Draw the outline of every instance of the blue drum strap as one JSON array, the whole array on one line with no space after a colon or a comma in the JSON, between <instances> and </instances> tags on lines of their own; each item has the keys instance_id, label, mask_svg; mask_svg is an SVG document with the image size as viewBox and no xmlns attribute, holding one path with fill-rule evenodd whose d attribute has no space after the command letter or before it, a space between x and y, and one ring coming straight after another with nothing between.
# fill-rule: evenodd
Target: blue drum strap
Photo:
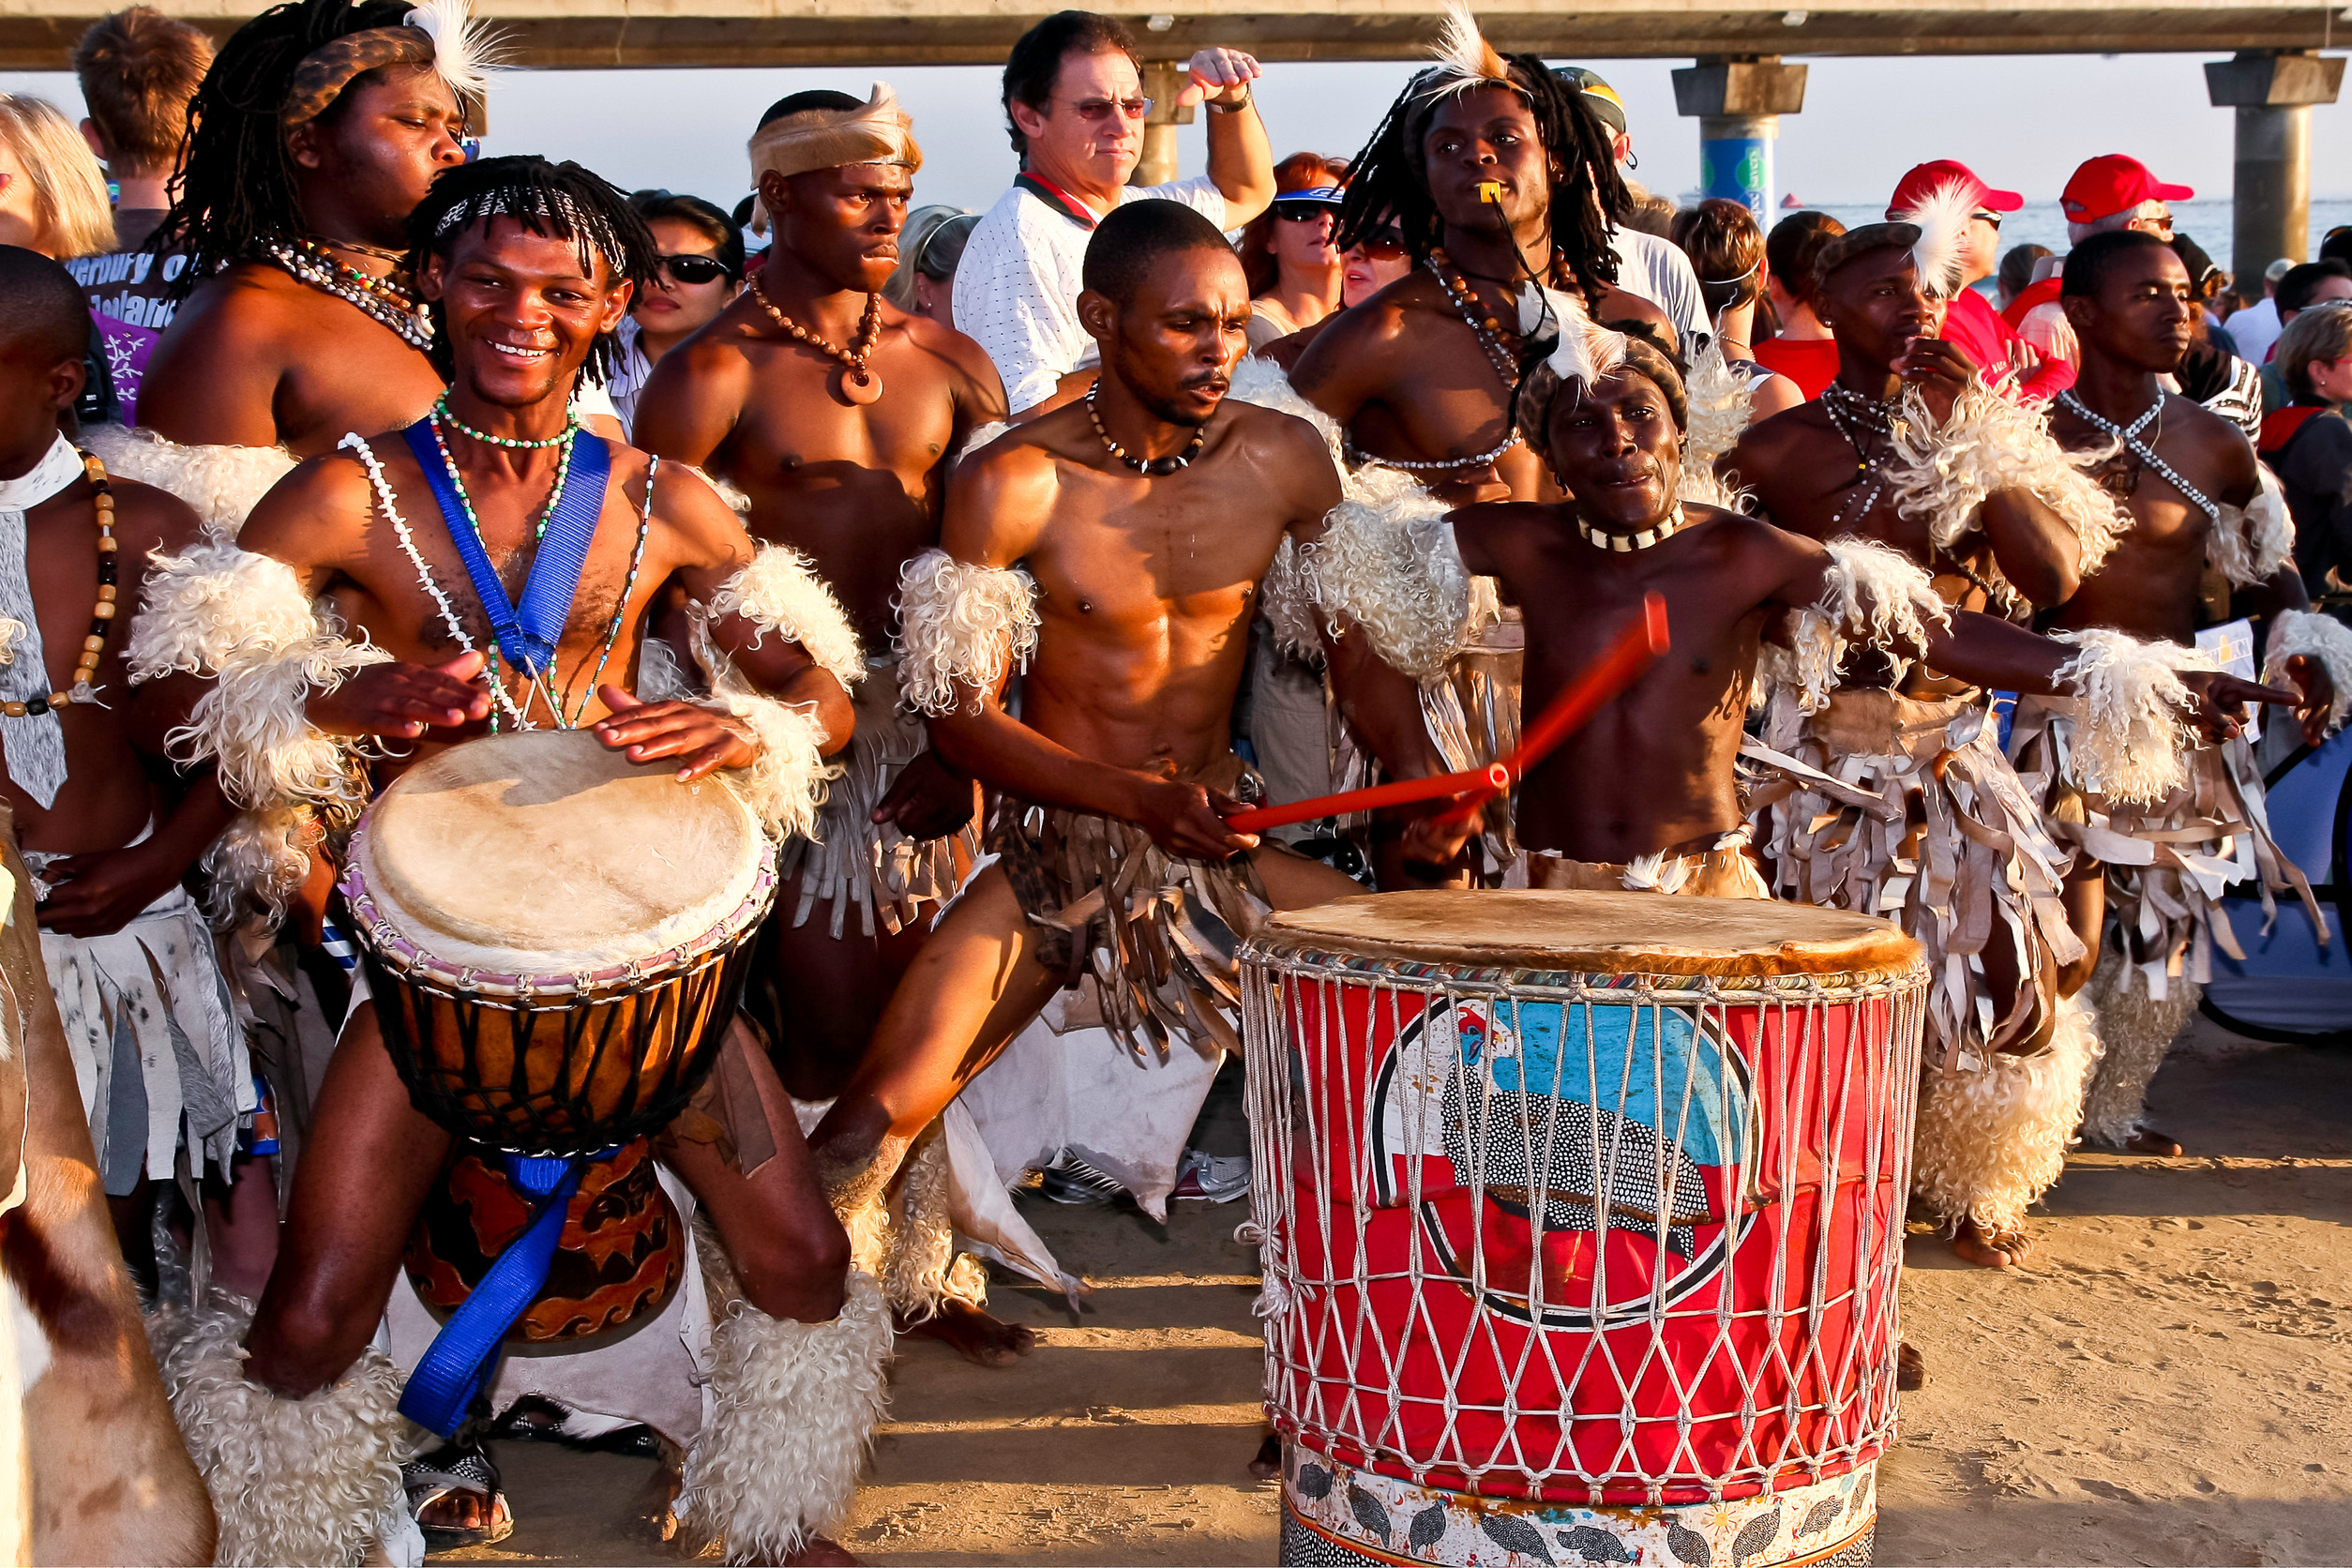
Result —
<instances>
[{"instance_id":1,"label":"blue drum strap","mask_svg":"<svg viewBox=\"0 0 2352 1568\"><path fill-rule=\"evenodd\" d=\"M490 559L471 515L449 476L430 416L407 428L402 434L431 491L501 649L511 667L552 682L556 649L562 638L607 491L611 462L607 442L588 431L576 435L565 492L547 522L527 575L519 609L514 605Z\"/></svg>"},{"instance_id":2,"label":"blue drum strap","mask_svg":"<svg viewBox=\"0 0 2352 1568\"><path fill-rule=\"evenodd\" d=\"M568 1205L591 1159L609 1157L609 1152L596 1156L542 1158L511 1153L502 1154L506 1178L519 1197L533 1208L533 1216L521 1233L499 1255L475 1288L445 1324L407 1380L399 1407L402 1414L447 1440L464 1421L477 1393L494 1372L505 1334L545 1285L561 1235Z\"/></svg>"}]
</instances>

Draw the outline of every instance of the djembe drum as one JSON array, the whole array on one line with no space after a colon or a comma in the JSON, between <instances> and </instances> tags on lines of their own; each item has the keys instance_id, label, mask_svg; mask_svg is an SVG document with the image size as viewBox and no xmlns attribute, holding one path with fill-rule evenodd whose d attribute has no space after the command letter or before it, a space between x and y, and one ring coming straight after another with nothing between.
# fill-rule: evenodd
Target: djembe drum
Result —
<instances>
[{"instance_id":1,"label":"djembe drum","mask_svg":"<svg viewBox=\"0 0 2352 1568\"><path fill-rule=\"evenodd\" d=\"M340 888L391 1056L418 1109L455 1133L495 1150L543 1155L586 1155L663 1129L708 1074L745 979L749 939L774 896L776 853L749 809L717 778L680 787L671 763L636 764L582 731L498 734L453 746L403 774L371 805L354 832Z\"/></svg>"},{"instance_id":2,"label":"djembe drum","mask_svg":"<svg viewBox=\"0 0 2352 1568\"><path fill-rule=\"evenodd\" d=\"M1262 1230L1269 1413L1285 1440L1285 1563L1637 1562L1703 1568L1868 1561L1876 1515L1872 1472L1894 1427L1901 1236L1927 974L1917 946L1884 921L1811 907L1630 894L1507 891L1373 895L1274 917L1242 951L1257 1216Z\"/></svg>"}]
</instances>

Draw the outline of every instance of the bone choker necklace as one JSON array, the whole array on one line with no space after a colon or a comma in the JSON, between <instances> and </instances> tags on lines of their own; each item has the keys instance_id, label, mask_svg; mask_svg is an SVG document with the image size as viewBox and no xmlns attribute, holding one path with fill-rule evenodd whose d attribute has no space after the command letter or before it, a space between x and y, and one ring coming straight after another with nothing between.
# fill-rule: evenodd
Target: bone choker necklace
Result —
<instances>
[{"instance_id":1,"label":"bone choker necklace","mask_svg":"<svg viewBox=\"0 0 2352 1568\"><path fill-rule=\"evenodd\" d=\"M1678 503L1671 514L1651 528L1629 535L1609 533L1591 527L1580 515L1576 519L1576 525L1583 537L1595 548L1613 552L1631 552L1645 550L1662 542L1680 529L1685 521L1684 508Z\"/></svg>"}]
</instances>

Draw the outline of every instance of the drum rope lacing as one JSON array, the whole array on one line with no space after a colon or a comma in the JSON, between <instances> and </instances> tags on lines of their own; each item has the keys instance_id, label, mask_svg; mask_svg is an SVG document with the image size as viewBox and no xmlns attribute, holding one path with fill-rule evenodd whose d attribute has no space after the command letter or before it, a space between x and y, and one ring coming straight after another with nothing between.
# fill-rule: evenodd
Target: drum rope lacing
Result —
<instances>
[{"instance_id":1,"label":"drum rope lacing","mask_svg":"<svg viewBox=\"0 0 2352 1568\"><path fill-rule=\"evenodd\" d=\"M1888 1088L1915 1074L1924 972L1847 982L1807 974L1772 980L1443 972L1438 966L1360 968L1344 955L1282 953L1244 964L1244 1029L1257 1154L1254 1207L1263 1230L1268 1393L1286 1434L1320 1450L1454 1488L1495 1475L1504 1495L1641 1490L1651 1501L1780 1485L1789 1474L1832 1475L1876 1454L1892 1433L1895 1299L1908 1128L1891 1124ZM1681 1154L1701 1072L1686 1072L1680 1111L1657 1093L1658 1136L1599 1139L1605 1084L1592 1081L1581 1115L1497 1112L1495 1053L1480 1071L1415 1079L1402 1052L1381 1069L1414 1086L1384 1125L1352 1099L1364 1125L1334 1125L1330 1103L1301 1086L1341 1081L1368 1102L1377 1039L1404 1041L1420 1019L1473 1009L1491 1025L1552 1004L1582 1008L1589 1042L1594 1008L1633 1007L1655 1033L1665 1012L1683 1011L1700 1039L1731 1040L1727 1010L1758 1008L1776 1024L1783 1054L1752 1073L1756 1122L1743 1135L1735 1190L1746 1196L1772 1178L1779 1188L1749 1210L1715 1279L1677 1297L1664 1280L1667 1239L1655 1227L1660 1270L1602 1319L1599 1332L1526 1334L1498 1302L1516 1294L1522 1314L1575 1306L1545 1300L1542 1272L1518 1286L1492 1275L1486 1204L1473 1205L1457 1265L1435 1258L1426 1158L1410 1159L1401 1188L1373 1206L1363 1195L1380 1179L1378 1140L1392 1135L1425 1155L1449 1092L1485 1115L1456 1185L1476 1192L1527 1183L1538 1150L1548 1179L1565 1123L1611 1154L1603 1236L1628 1230L1620 1160L1646 1153L1660 1184L1654 1213L1680 1210L1666 1154ZM1884 1007L1875 1042L1849 1048L1834 1090L1801 1058L1831 1048L1831 1006ZM1793 1164L1802 1144L1829 1152L1816 1181L1832 1199L1796 1234L1783 1206L1803 1184ZM1771 1244L1772 1294L1761 1308L1734 1301L1735 1268L1758 1244ZM1378 1211L1395 1210L1410 1231L1401 1267L1377 1268L1367 1237ZM1449 1350L1438 1316L1472 1277L1484 1279L1460 1347ZM1848 1244L1830 1230L1837 1194L1849 1190L1893 1205L1867 1211ZM1614 1413L1564 1414L1549 1391L1614 1389ZM1608 1247L1593 1256L1591 1297L1611 1302ZM1782 1126L1780 1168L1767 1168L1756 1127ZM1535 1257L1543 1256L1549 1199L1529 1207ZM1336 986L1368 996L1361 1012L1330 1003ZM1822 1338L1833 1313L1852 1321L1842 1345ZM1499 1394L1466 1381L1480 1368L1505 1379ZM1643 1414L1637 1392L1673 1408ZM1832 1278L1832 1247L1851 1278ZM1494 1169L1515 1147L1518 1169ZM1389 1320L1370 1308L1380 1290Z\"/></svg>"}]
</instances>

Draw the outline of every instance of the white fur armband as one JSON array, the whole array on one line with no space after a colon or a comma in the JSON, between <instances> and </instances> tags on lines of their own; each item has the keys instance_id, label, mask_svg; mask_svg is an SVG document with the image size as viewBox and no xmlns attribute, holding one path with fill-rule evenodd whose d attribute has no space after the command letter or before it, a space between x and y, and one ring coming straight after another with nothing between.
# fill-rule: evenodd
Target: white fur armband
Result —
<instances>
[{"instance_id":1,"label":"white fur armband","mask_svg":"<svg viewBox=\"0 0 2352 1568\"><path fill-rule=\"evenodd\" d=\"M734 613L758 627L761 638L770 630L797 644L815 664L832 673L847 691L865 678L866 667L857 636L830 587L817 575L808 558L787 545L760 544L751 562L725 582L699 613L710 624Z\"/></svg>"},{"instance_id":2,"label":"white fur armband","mask_svg":"<svg viewBox=\"0 0 2352 1568\"><path fill-rule=\"evenodd\" d=\"M1795 619L1787 673L1804 713L1819 712L1839 683L1839 672L1850 650L1858 644L1882 653L1892 664L1897 681L1924 654L1931 629L1950 626L1950 611L1927 573L1907 556L1888 547L1847 536L1826 544L1832 564L1825 574L1823 597Z\"/></svg>"},{"instance_id":3,"label":"white fur armband","mask_svg":"<svg viewBox=\"0 0 2352 1568\"><path fill-rule=\"evenodd\" d=\"M2325 613L2290 611L2281 612L2272 623L2263 676L2268 685L2293 686L2284 671L2285 660L2298 656L2312 658L2325 669L2333 690L2327 730L2331 734L2342 728L2352 706L2352 629Z\"/></svg>"},{"instance_id":4,"label":"white fur armband","mask_svg":"<svg viewBox=\"0 0 2352 1568\"><path fill-rule=\"evenodd\" d=\"M2011 402L1980 381L1960 393L1946 422L1935 424L1917 387L1907 389L1892 437L1889 477L1899 514L1926 523L1937 548L1949 550L1979 525L1978 511L1989 494L2004 489L2028 489L2060 516L2079 541L2079 574L2088 576L2100 567L2132 522L2119 502L2089 478L2050 434L2046 414Z\"/></svg>"},{"instance_id":5,"label":"white fur armband","mask_svg":"<svg viewBox=\"0 0 2352 1568\"><path fill-rule=\"evenodd\" d=\"M194 509L209 530L234 538L254 505L300 461L282 447L177 444L146 430L109 424L85 429L82 444L102 460L111 475L153 486L177 497Z\"/></svg>"},{"instance_id":6,"label":"white fur armband","mask_svg":"<svg viewBox=\"0 0 2352 1568\"><path fill-rule=\"evenodd\" d=\"M1297 392L1285 370L1274 361L1246 354L1233 370L1227 397L1299 418L1313 427L1334 455L1335 465L1341 461L1342 432L1338 423ZM1344 481L1347 474L1343 464L1340 470Z\"/></svg>"},{"instance_id":7,"label":"white fur armband","mask_svg":"<svg viewBox=\"0 0 2352 1568\"><path fill-rule=\"evenodd\" d=\"M233 804L262 811L291 805L317 806L334 822L354 818L369 798L366 741L331 737L309 722L306 709L311 692L333 692L358 669L392 660L387 650L345 638L336 618L309 600L291 566L218 539L152 563L143 607L128 637L127 655L134 683L175 671L212 675L213 686L195 702L188 724L168 737L180 760L216 759L220 785Z\"/></svg>"},{"instance_id":8,"label":"white fur armband","mask_svg":"<svg viewBox=\"0 0 2352 1568\"><path fill-rule=\"evenodd\" d=\"M2208 562L2236 586L2252 586L2263 583L2292 559L2297 534L2279 482L2267 464L2257 464L2259 483L2256 494L2243 509L2221 504L2219 520L2209 535Z\"/></svg>"},{"instance_id":9,"label":"white fur armband","mask_svg":"<svg viewBox=\"0 0 2352 1568\"><path fill-rule=\"evenodd\" d=\"M1330 618L1345 617L1362 630L1380 658L1416 680L1436 677L1464 644L1475 626L1472 580L1463 561L1447 507L1407 475L1394 475L1390 483L1363 485L1331 511L1324 535L1310 550L1307 563L1319 608Z\"/></svg>"},{"instance_id":10,"label":"white fur armband","mask_svg":"<svg viewBox=\"0 0 2352 1568\"><path fill-rule=\"evenodd\" d=\"M2196 746L2198 738L2187 719L2195 703L2179 672L2216 668L2211 658L2195 648L2164 641L2143 641L2109 628L2051 632L2051 639L2080 649L2056 674L2061 688L2075 699L2080 709L2068 761L2073 783L2086 792L2126 802L2152 803L2166 798L2188 780L2185 754Z\"/></svg>"},{"instance_id":11,"label":"white fur armband","mask_svg":"<svg viewBox=\"0 0 2352 1568\"><path fill-rule=\"evenodd\" d=\"M1302 550L1287 534L1280 543L1260 588L1260 610L1267 619L1278 648L1294 656L1319 667L1326 659L1319 616L1314 599L1314 585Z\"/></svg>"},{"instance_id":12,"label":"white fur armband","mask_svg":"<svg viewBox=\"0 0 2352 1568\"><path fill-rule=\"evenodd\" d=\"M1744 378L1731 371L1716 339L1709 339L1686 377L1687 422L1682 455L1684 475L1683 499L1689 502L1691 475L1701 472L1711 475L1715 459L1734 446L1751 421L1754 391Z\"/></svg>"},{"instance_id":13,"label":"white fur armband","mask_svg":"<svg viewBox=\"0 0 2352 1568\"><path fill-rule=\"evenodd\" d=\"M931 716L948 716L962 708L966 687L992 695L1015 671L1023 670L1037 647L1039 624L1034 579L1019 567L994 567L957 562L942 550L931 549L907 562L901 568L897 599L899 675L903 699L913 709Z\"/></svg>"}]
</instances>

